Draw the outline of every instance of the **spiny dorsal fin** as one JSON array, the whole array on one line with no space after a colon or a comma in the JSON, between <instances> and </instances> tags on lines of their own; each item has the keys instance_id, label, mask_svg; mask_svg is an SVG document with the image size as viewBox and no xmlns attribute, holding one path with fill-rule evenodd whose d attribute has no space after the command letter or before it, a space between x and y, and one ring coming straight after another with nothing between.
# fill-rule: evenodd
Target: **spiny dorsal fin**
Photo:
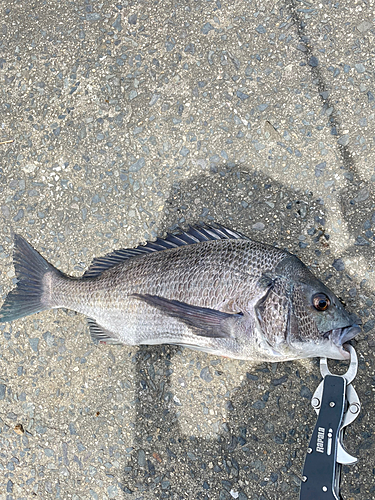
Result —
<instances>
[{"instance_id":1,"label":"spiny dorsal fin","mask_svg":"<svg viewBox=\"0 0 375 500\"><path fill-rule=\"evenodd\" d=\"M141 245L133 249L122 249L114 251L102 257L95 258L87 271L84 273L83 278L91 278L96 277L108 269L117 265L130 258L143 256L150 253L186 245L190 245L211 240L236 239L243 239L248 240L250 239L240 233L226 228L220 225L212 226L205 225L201 226L190 226L188 231L182 231L176 235L168 233L165 238L158 238L153 242L149 242L145 245Z\"/></svg>"}]
</instances>

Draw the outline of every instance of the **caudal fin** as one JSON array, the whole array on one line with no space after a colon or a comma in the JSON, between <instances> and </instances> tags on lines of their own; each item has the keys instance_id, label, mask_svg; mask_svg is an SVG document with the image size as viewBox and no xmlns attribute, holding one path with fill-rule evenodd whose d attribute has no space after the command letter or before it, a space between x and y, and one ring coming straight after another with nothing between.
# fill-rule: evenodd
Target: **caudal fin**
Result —
<instances>
[{"instance_id":1,"label":"caudal fin","mask_svg":"<svg viewBox=\"0 0 375 500\"><path fill-rule=\"evenodd\" d=\"M52 273L61 275L63 274L50 264L22 237L16 234L14 238L14 253L13 257L15 270L18 281L16 288L8 294L0 310L0 322L7 322L48 309L51 307L43 294L45 290L43 279L46 273Z\"/></svg>"}]
</instances>

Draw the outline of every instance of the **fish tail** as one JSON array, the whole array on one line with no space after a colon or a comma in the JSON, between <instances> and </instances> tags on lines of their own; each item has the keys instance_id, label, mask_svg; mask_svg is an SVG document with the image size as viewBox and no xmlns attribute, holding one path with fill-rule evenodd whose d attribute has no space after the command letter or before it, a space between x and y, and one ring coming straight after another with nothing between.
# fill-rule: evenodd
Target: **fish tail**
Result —
<instances>
[{"instance_id":1,"label":"fish tail","mask_svg":"<svg viewBox=\"0 0 375 500\"><path fill-rule=\"evenodd\" d=\"M14 251L13 258L15 270L18 281L16 288L8 294L0 310L0 323L12 321L53 307L50 298L49 287L50 279L46 279L46 274L63 276L63 274L46 261L24 238L16 234L14 237Z\"/></svg>"}]
</instances>

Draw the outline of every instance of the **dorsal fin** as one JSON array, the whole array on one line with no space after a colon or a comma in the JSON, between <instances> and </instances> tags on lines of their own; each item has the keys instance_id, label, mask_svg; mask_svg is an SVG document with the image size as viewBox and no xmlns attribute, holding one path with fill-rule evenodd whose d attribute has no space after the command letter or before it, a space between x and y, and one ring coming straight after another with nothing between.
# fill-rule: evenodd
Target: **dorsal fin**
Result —
<instances>
[{"instance_id":1,"label":"dorsal fin","mask_svg":"<svg viewBox=\"0 0 375 500\"><path fill-rule=\"evenodd\" d=\"M104 271L121 263L130 258L142 256L146 254L186 245L190 245L211 240L236 239L242 239L249 240L249 238L236 231L231 230L219 225L215 227L206 225L200 226L190 226L188 231L182 231L176 235L168 233L165 238L158 238L153 242L147 242L146 245L141 245L133 249L120 249L112 252L102 257L95 258L90 266L83 276L83 278L91 278L99 276Z\"/></svg>"}]
</instances>

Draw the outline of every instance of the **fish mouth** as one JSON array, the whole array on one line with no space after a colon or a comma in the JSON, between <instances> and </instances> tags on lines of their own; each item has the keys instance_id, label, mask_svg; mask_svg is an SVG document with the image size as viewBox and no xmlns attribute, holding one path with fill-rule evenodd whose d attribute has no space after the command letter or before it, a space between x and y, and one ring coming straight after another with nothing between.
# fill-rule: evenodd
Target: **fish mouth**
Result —
<instances>
[{"instance_id":1,"label":"fish mouth","mask_svg":"<svg viewBox=\"0 0 375 500\"><path fill-rule=\"evenodd\" d=\"M362 331L358 324L354 324L349 326L332 330L325 333L323 337L329 338L332 342L334 344L338 347L343 351L342 353L345 357L349 357L349 353L345 348L345 344L351 340Z\"/></svg>"}]
</instances>

